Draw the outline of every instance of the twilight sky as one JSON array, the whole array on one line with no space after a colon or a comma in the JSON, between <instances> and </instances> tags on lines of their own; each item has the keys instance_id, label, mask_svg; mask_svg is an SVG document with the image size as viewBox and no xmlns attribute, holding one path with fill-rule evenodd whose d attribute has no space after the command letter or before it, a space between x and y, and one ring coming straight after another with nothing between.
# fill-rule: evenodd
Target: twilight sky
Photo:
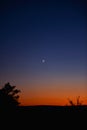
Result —
<instances>
[{"instance_id":1,"label":"twilight sky","mask_svg":"<svg viewBox=\"0 0 87 130\"><path fill-rule=\"evenodd\" d=\"M32 0L32 1L28 2L24 2L2 3L0 9L0 50L0 86L3 86L6 82L10 82L12 86L15 85L21 90L20 99L22 105L45 105L43 104L50 105L64 105L68 103L67 98L71 98L75 101L77 96L81 96L81 99L87 103L87 79L86 81L87 75L87 44L86 46L87 30L86 29L87 21L85 3L81 2L74 1L68 2L69 1L64 2L63 0L60 2L50 1L46 1L46 2L42 0L42 2Z\"/></svg>"}]
</instances>

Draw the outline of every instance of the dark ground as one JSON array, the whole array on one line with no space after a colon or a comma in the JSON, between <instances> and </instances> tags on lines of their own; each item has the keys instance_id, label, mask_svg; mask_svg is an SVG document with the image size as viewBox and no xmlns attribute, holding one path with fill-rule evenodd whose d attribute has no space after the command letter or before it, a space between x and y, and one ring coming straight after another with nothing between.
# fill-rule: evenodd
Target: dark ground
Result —
<instances>
[{"instance_id":1,"label":"dark ground","mask_svg":"<svg viewBox=\"0 0 87 130\"><path fill-rule=\"evenodd\" d=\"M64 129L70 129L79 130L77 129L85 130L87 126L87 106L55 106L24 106L26 107L23 106L19 107L15 110L6 110L0 111L0 122L1 126L3 123L3 128L6 127L9 129L11 128L13 130L14 128L16 129L20 129L24 128L25 130L28 129L32 130L33 129L46 129L50 130L51 129L55 130L55 129L59 130Z\"/></svg>"}]
</instances>

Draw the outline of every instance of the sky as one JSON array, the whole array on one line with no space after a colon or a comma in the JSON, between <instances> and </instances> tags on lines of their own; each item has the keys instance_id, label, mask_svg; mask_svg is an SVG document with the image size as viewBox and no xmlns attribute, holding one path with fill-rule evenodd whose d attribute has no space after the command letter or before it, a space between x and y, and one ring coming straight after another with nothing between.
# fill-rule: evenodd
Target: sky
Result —
<instances>
[{"instance_id":1,"label":"sky","mask_svg":"<svg viewBox=\"0 0 87 130\"><path fill-rule=\"evenodd\" d=\"M76 102L77 96L80 96L84 103L87 103L87 47L86 43L87 33L87 26L86 7L84 1L71 1L54 1L56 0L50 1L46 0L38 1L31 0L27 2L21 0L21 2L17 1L10 2L6 2L1 3L0 8L0 86L2 86L9 81L11 85L15 85L17 88L21 90L20 99L21 105L64 105L68 104L68 98L69 98Z\"/></svg>"}]
</instances>

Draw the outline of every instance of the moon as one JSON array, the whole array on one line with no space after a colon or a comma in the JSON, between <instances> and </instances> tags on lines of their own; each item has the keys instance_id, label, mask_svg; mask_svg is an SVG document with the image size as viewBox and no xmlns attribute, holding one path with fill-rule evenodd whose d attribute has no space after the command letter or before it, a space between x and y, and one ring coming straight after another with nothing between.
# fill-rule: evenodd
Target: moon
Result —
<instances>
[{"instance_id":1,"label":"moon","mask_svg":"<svg viewBox=\"0 0 87 130\"><path fill-rule=\"evenodd\" d=\"M42 63L45 63L45 59L42 59Z\"/></svg>"}]
</instances>

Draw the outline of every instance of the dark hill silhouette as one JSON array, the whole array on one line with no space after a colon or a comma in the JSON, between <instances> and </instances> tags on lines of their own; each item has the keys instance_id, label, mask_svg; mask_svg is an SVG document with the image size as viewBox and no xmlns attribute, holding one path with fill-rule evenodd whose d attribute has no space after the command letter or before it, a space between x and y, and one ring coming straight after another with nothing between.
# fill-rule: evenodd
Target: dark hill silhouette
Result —
<instances>
[{"instance_id":1,"label":"dark hill silhouette","mask_svg":"<svg viewBox=\"0 0 87 130\"><path fill-rule=\"evenodd\" d=\"M78 128L77 130L81 129L80 128L84 129L87 121L86 119L87 117L87 106L20 106L14 111L5 112L2 114L2 118L4 114L4 122L6 121L6 124L8 121L8 125L10 121L10 123L15 129L19 128L20 129L24 128L31 129L61 129L72 129Z\"/></svg>"}]
</instances>

